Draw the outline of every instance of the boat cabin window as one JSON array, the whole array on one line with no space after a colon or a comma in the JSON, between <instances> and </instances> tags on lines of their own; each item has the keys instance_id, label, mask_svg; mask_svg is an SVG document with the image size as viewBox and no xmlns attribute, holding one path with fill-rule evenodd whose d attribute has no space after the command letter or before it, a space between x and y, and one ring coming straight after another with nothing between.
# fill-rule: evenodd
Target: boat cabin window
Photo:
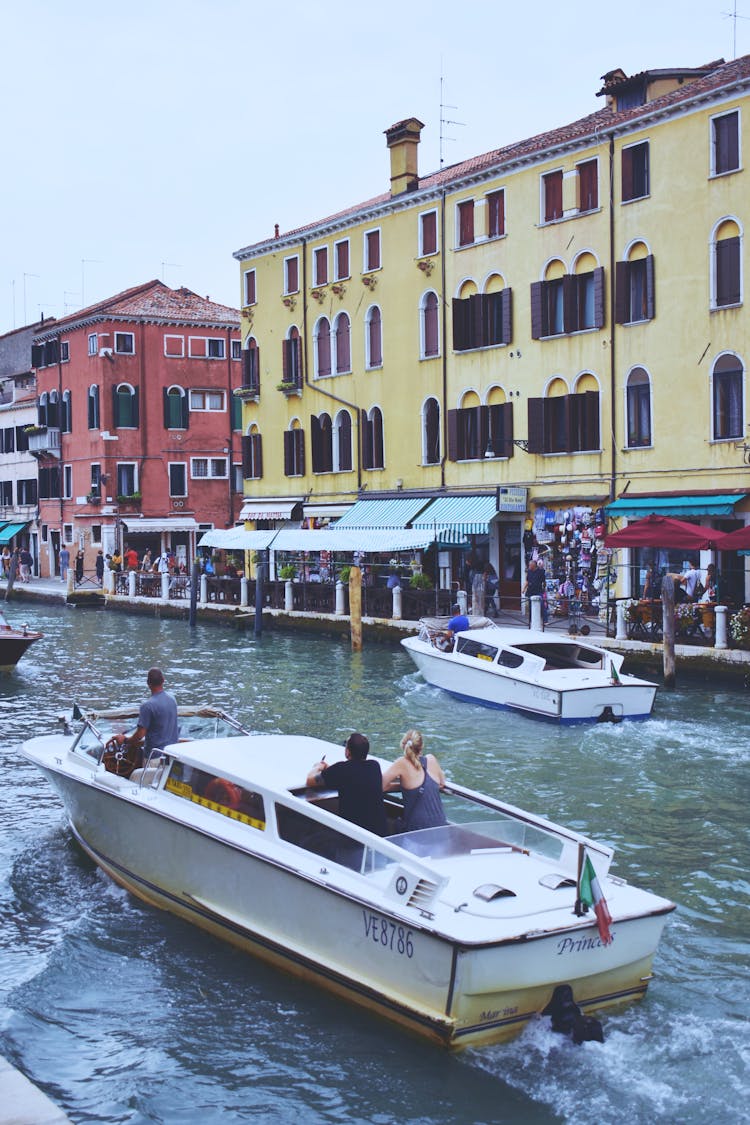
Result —
<instances>
[{"instance_id":1,"label":"boat cabin window","mask_svg":"<svg viewBox=\"0 0 750 1125\"><path fill-rule=\"evenodd\" d=\"M234 782L211 773L187 765L179 761L174 761L164 788L169 792L233 819L263 830L266 822L263 798L260 794L246 789Z\"/></svg>"},{"instance_id":2,"label":"boat cabin window","mask_svg":"<svg viewBox=\"0 0 750 1125\"><path fill-rule=\"evenodd\" d=\"M487 661L494 661L497 655L498 651L497 647L475 640L461 636L459 636L456 647L456 651L466 656L470 656Z\"/></svg>"},{"instance_id":3,"label":"boat cabin window","mask_svg":"<svg viewBox=\"0 0 750 1125\"><path fill-rule=\"evenodd\" d=\"M281 839L316 855L356 871L363 872L372 871L392 861L371 848L326 825L284 805L278 804L275 806L278 834Z\"/></svg>"},{"instance_id":4,"label":"boat cabin window","mask_svg":"<svg viewBox=\"0 0 750 1125\"><path fill-rule=\"evenodd\" d=\"M513 652L506 650L501 650L498 662L501 666L508 668L518 668L523 664L524 660L523 656L519 653Z\"/></svg>"}]
</instances>

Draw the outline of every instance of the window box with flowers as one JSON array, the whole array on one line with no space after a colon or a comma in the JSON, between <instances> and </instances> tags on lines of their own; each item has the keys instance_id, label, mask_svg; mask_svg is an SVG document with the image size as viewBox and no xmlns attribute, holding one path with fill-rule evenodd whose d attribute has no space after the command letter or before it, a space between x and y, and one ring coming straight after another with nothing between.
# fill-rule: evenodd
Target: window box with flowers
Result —
<instances>
[{"instance_id":1,"label":"window box with flowers","mask_svg":"<svg viewBox=\"0 0 750 1125\"><path fill-rule=\"evenodd\" d=\"M139 491L131 494L117 494L117 503L124 506L139 506L142 499L142 495Z\"/></svg>"},{"instance_id":2,"label":"window box with flowers","mask_svg":"<svg viewBox=\"0 0 750 1125\"><path fill-rule=\"evenodd\" d=\"M283 381L277 384L277 389L287 396L294 395L301 396L302 387L297 382L291 381Z\"/></svg>"}]
</instances>

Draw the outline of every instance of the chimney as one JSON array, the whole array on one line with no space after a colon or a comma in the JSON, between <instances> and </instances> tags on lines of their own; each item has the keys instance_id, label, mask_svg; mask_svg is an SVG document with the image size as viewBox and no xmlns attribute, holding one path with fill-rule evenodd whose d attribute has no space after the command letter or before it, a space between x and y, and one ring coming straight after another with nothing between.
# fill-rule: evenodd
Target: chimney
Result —
<instances>
[{"instance_id":1,"label":"chimney","mask_svg":"<svg viewBox=\"0 0 750 1125\"><path fill-rule=\"evenodd\" d=\"M395 124L385 131L387 145L390 150L391 172L391 195L395 196L417 189L419 185L417 150L423 123L415 118L410 118Z\"/></svg>"}]
</instances>

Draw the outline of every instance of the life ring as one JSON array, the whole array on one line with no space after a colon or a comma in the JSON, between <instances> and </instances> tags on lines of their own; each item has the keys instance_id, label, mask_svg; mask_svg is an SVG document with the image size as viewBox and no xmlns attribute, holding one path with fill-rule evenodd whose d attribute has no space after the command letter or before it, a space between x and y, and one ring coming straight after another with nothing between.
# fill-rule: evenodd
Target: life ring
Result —
<instances>
[{"instance_id":1,"label":"life ring","mask_svg":"<svg viewBox=\"0 0 750 1125\"><path fill-rule=\"evenodd\" d=\"M234 810L238 808L241 800L241 791L239 787L233 783L223 778L214 778L208 784L205 791L205 797L209 800Z\"/></svg>"}]
</instances>

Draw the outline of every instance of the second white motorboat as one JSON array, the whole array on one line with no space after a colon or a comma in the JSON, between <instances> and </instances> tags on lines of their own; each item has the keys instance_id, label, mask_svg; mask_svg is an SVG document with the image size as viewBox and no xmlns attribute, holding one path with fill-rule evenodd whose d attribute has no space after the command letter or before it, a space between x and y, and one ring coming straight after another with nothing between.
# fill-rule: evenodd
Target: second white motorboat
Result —
<instances>
[{"instance_id":1,"label":"second white motorboat","mask_svg":"<svg viewBox=\"0 0 750 1125\"><path fill-rule=\"evenodd\" d=\"M573 636L528 629L499 627L487 618L470 618L471 629L449 636L446 631L448 618L423 618L418 635L400 641L428 683L460 698L491 706L516 710L534 717L565 723L607 721L648 717L652 712L658 685L622 672L623 656Z\"/></svg>"}]
</instances>

